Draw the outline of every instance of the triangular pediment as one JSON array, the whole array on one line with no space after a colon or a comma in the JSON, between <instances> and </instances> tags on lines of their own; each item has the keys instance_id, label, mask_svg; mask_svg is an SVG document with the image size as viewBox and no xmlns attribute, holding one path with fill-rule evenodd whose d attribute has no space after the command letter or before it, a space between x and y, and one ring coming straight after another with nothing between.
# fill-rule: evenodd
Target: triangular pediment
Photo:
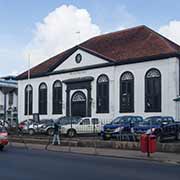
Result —
<instances>
[{"instance_id":1,"label":"triangular pediment","mask_svg":"<svg viewBox=\"0 0 180 180\"><path fill-rule=\"evenodd\" d=\"M99 65L102 64L109 63L109 61L97 56L92 53L86 51L82 49L77 49L74 53L70 55L67 59L56 68L52 71L58 71L72 69L81 68L89 66Z\"/></svg>"}]
</instances>

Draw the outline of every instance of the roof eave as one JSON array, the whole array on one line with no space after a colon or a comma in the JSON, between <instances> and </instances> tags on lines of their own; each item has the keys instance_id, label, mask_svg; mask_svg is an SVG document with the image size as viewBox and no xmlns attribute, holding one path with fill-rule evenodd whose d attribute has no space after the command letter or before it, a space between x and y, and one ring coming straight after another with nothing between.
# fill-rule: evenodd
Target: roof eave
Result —
<instances>
[{"instance_id":1,"label":"roof eave","mask_svg":"<svg viewBox=\"0 0 180 180\"><path fill-rule=\"evenodd\" d=\"M163 54L151 56L145 57L135 58L120 60L122 61L116 62L115 61L110 63L109 62L109 66L113 66L126 64L141 63L139 62L153 61L167 58L176 57L180 58L180 52L174 52L176 53ZM47 72L43 73L39 73L32 75L31 74L31 78L36 78L52 75L50 72ZM17 80L23 80L27 79L27 75L26 77L20 77L18 78L17 76ZM67 70L68 71L64 71L61 73L66 73L69 71ZM76 69L77 72L79 70L77 69ZM83 69L78 69L80 70L81 70ZM68 70L71 71L73 70ZM90 66L89 68L91 68ZM100 69L100 66L99 67Z\"/></svg>"}]
</instances>

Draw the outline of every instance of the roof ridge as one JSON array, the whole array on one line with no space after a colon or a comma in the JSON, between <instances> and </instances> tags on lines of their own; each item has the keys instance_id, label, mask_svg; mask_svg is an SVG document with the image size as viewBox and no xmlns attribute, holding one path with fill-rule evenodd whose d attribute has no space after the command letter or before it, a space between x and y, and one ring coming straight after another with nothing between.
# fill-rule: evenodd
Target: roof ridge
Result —
<instances>
[{"instance_id":1,"label":"roof ridge","mask_svg":"<svg viewBox=\"0 0 180 180\"><path fill-rule=\"evenodd\" d=\"M105 36L110 35L116 34L121 32L125 32L131 30L141 28L146 27L148 26L142 25L138 25L140 26L131 27L124 29L116 31L106 33L98 35L88 39L85 41L77 45L80 46L85 43L88 42L88 41L96 38Z\"/></svg>"}]
</instances>

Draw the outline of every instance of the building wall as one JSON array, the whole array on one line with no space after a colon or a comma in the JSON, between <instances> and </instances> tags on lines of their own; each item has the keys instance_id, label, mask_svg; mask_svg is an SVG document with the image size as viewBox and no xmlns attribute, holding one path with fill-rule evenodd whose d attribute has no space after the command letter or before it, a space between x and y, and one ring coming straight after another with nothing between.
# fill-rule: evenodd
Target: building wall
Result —
<instances>
[{"instance_id":1,"label":"building wall","mask_svg":"<svg viewBox=\"0 0 180 180\"><path fill-rule=\"evenodd\" d=\"M135 98L134 103L135 101L135 112L131 114L137 114L141 115L145 117L153 115L167 115L174 116L175 118L176 110L176 104L173 100L178 94L179 85L178 81L179 77L178 64L178 59L176 58L168 58L170 59L159 60L140 63L133 64L129 65L118 66L116 70L115 89L115 96L116 94L114 101L116 103L115 108L116 106L115 116L119 114L119 110L117 107L119 107L119 101L116 100L116 97L119 97L120 93L118 86L119 86L119 81L121 74L128 70L134 74L135 82L134 96ZM162 112L160 113L149 113L145 112L145 75L147 71L152 68L157 68L161 73L161 78L162 106Z\"/></svg>"},{"instance_id":2,"label":"building wall","mask_svg":"<svg viewBox=\"0 0 180 180\"><path fill-rule=\"evenodd\" d=\"M13 94L13 102L12 107L16 107L17 109L18 103L18 97L16 93L14 91ZM4 95L0 90L0 105L4 106ZM6 97L6 102L7 110L10 106L9 105L9 94L7 94Z\"/></svg>"},{"instance_id":3,"label":"building wall","mask_svg":"<svg viewBox=\"0 0 180 180\"><path fill-rule=\"evenodd\" d=\"M9 94L6 95L6 111L11 107L14 108L16 108L17 110L18 106L18 97L16 93L14 91L13 94L13 104L10 106L9 103ZM4 117L4 93L3 95L2 91L0 91L0 119L3 119ZM6 114L7 113L6 117L8 120L9 117L7 111Z\"/></svg>"},{"instance_id":4,"label":"building wall","mask_svg":"<svg viewBox=\"0 0 180 180\"><path fill-rule=\"evenodd\" d=\"M145 117L153 115L170 115L174 117L176 116L176 103L172 100L178 95L179 79L178 58L171 58L167 59L138 63L123 65L100 68L96 69L84 70L83 71L66 73L53 75L44 77L18 81L18 95L19 93L18 102L18 112L20 122L28 117L24 115L24 90L27 84L31 84L33 87L33 113L38 113L38 93L39 85L43 82L47 83L48 89L48 115L41 115L40 118L55 118L66 115L66 84L63 83L63 114L59 115L52 115L52 88L54 81L59 80L63 81L68 79L75 78L90 76L94 76L94 81L91 82L92 88L92 116L99 117L103 119L110 120L116 116L120 115L119 110L119 80L122 73L126 71L130 71L133 73L135 80L135 95L134 93L135 100L134 102L135 112L130 114L141 115ZM162 113L145 113L144 101L145 97L145 82L144 78L146 73L150 68L155 68L159 69L161 73L162 83ZM99 75L104 74L108 75L110 82L110 96L109 105L110 113L104 114L96 114L96 81ZM98 63L101 63L105 60L95 57ZM78 65L89 65L89 61L87 63L81 64ZM83 59L86 59L86 55L83 53ZM68 67L73 69L73 63ZM90 55L94 63L94 56ZM55 70L60 70L61 68L60 66ZM129 114L128 112L124 114ZM66 69L68 65L67 63Z\"/></svg>"}]
</instances>

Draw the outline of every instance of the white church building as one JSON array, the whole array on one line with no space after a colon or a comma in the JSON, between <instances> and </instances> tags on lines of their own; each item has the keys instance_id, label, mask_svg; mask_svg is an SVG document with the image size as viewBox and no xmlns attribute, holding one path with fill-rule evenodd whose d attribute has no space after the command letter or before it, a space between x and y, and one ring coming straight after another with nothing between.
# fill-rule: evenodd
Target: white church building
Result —
<instances>
[{"instance_id":1,"label":"white church building","mask_svg":"<svg viewBox=\"0 0 180 180\"><path fill-rule=\"evenodd\" d=\"M84 117L88 116L97 117L110 120L115 117L121 115L140 115L144 117L155 115L163 115L172 116L177 119L180 119L180 107L179 103L180 87L180 47L176 44L159 34L145 26L140 26L103 35L92 38L53 57L30 69L30 79L28 79L28 70L17 77L18 81L18 113L20 121L27 119L28 114L39 113L41 119L46 118L56 118L62 116L80 116Z\"/></svg>"}]
</instances>

